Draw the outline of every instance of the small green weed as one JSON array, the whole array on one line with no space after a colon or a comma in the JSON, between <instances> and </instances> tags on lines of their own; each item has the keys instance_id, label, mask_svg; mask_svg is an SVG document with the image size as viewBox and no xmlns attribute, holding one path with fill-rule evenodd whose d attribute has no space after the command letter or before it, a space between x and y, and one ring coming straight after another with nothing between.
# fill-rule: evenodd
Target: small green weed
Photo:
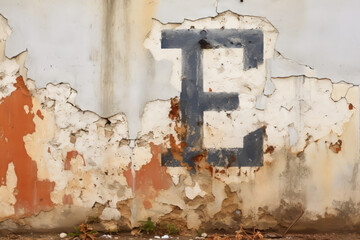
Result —
<instances>
[{"instance_id":1,"label":"small green weed","mask_svg":"<svg viewBox=\"0 0 360 240\"><path fill-rule=\"evenodd\" d=\"M80 236L81 232L79 227L77 226L73 226L73 227L75 231L76 232L69 233L69 236L73 237L77 237Z\"/></svg>"},{"instance_id":2,"label":"small green weed","mask_svg":"<svg viewBox=\"0 0 360 240\"><path fill-rule=\"evenodd\" d=\"M180 232L179 228L175 225L171 223L168 223L167 226L167 231L168 235L178 235Z\"/></svg>"},{"instance_id":3,"label":"small green weed","mask_svg":"<svg viewBox=\"0 0 360 240\"><path fill-rule=\"evenodd\" d=\"M150 217L146 220L148 221L140 221L141 225L140 227L140 231L147 234L153 233L155 230L155 225L153 221L152 222Z\"/></svg>"}]
</instances>

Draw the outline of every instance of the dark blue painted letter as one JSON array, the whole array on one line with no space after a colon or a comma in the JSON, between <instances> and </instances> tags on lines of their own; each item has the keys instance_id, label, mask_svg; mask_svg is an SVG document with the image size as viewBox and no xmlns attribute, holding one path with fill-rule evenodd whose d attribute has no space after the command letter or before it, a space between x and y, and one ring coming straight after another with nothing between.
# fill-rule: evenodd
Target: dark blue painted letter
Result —
<instances>
[{"instance_id":1,"label":"dark blue painted letter","mask_svg":"<svg viewBox=\"0 0 360 240\"><path fill-rule=\"evenodd\" d=\"M187 30L162 30L161 48L182 48L182 88L180 99L181 120L186 129L183 141L186 142L186 146L183 150L183 158L182 162L191 167L195 166L194 160L197 156L206 154L207 158L207 162L213 166L223 166L227 167L234 166L262 166L263 162L263 128L260 128L244 137L244 141L243 148L235 148L203 149L203 115L204 111L229 111L237 109L239 104L238 93L218 93L204 92L203 87L203 72L202 59L203 49L230 48L244 48L244 70L255 68L263 62L263 32L260 30L224 30L220 29L212 30L200 30L191 29ZM167 166L181 166L180 162L173 157L169 148L168 151L162 155L162 165Z\"/></svg>"}]
</instances>

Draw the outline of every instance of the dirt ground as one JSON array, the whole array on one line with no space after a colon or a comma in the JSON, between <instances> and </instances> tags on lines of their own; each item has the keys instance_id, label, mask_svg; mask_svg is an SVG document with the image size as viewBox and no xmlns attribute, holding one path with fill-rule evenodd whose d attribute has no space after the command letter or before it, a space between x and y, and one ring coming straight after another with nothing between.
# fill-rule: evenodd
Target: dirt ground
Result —
<instances>
[{"instance_id":1,"label":"dirt ground","mask_svg":"<svg viewBox=\"0 0 360 240\"><path fill-rule=\"evenodd\" d=\"M353 240L360 239L360 234L350 233L338 233L316 234L288 234L282 238L280 235L273 233L263 233L263 239L294 240ZM58 234L41 234L37 233L17 234L12 234L11 233L4 235L0 235L0 240L17 239L30 240L56 240L61 239ZM103 240L103 239L126 240L147 240L151 239L153 240L158 239L153 235L133 236L129 234L114 234L110 235L106 234L97 234L96 239ZM206 238L202 238L194 236L170 236L169 240L170 239L177 240L191 240L189 239L197 240L195 239L213 240L215 235L210 235ZM230 236L229 234L230 239L235 239L235 236ZM67 240L72 239L68 237L66 238L62 238ZM226 237L223 235L217 235L220 237ZM73 238L74 240L79 239L77 238ZM259 239L258 237L254 240Z\"/></svg>"}]
</instances>

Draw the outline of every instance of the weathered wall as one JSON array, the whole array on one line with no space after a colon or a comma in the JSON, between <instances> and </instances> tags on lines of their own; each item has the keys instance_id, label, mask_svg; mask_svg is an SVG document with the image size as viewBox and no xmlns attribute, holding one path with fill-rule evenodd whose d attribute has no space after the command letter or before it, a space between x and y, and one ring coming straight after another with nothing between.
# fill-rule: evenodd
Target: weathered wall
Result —
<instances>
[{"instance_id":1,"label":"weathered wall","mask_svg":"<svg viewBox=\"0 0 360 240\"><path fill-rule=\"evenodd\" d=\"M84 3L84 13L77 24L54 26L55 32L47 30L57 16L64 20L76 14L82 5L68 1L26 3L22 1L1 1L0 13L16 23L12 33L6 18L0 17L0 204L0 228L19 230L28 229L39 230L70 227L82 221L91 221L96 227L111 230L129 230L148 217L158 222L170 220L184 229L237 228L239 223L246 227L255 226L262 229L286 227L304 211L304 214L293 230L313 229L315 222L317 230L356 230L359 224L360 198L358 182L359 154L359 87L355 85L358 69L339 76L350 79L339 83L331 64L316 65L318 60L332 58L294 44L290 52L303 56L314 55L314 69L287 58L276 50L278 35L284 33L264 17L274 18L275 13L257 10L263 3L256 1L258 5L235 3L228 1L199 1L196 9L187 1L176 1L177 11L165 1L139 1L93 1ZM286 9L302 4L307 15L306 1L290 4L278 3ZM31 38L29 50L18 55L27 41L26 37ZM33 21L14 21L19 13ZM25 3L21 11L15 10L18 3ZM62 50L70 55L65 59ZM322 76L335 76L329 80Z\"/></svg>"}]
</instances>

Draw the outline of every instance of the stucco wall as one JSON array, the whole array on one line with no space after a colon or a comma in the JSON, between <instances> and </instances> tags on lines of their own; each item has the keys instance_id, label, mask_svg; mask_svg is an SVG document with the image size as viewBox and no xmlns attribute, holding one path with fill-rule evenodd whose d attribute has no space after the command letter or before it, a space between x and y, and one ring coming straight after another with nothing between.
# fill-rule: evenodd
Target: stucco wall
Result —
<instances>
[{"instance_id":1,"label":"stucco wall","mask_svg":"<svg viewBox=\"0 0 360 240\"><path fill-rule=\"evenodd\" d=\"M359 154L359 101L357 79L359 69L356 64L360 34L352 24L354 14L360 5L353 1L343 1L340 8L334 1L229 1L139 1L0 1L0 66L0 207L0 227L10 229L45 229L70 227L82 221L96 220L96 227L111 230L129 230L150 216L155 221L171 220L184 229L237 228L240 222L245 228L255 226L262 229L286 227L304 211L294 230L307 230L316 226L317 230L355 230L359 223L360 198L358 182ZM334 10L343 18L332 18Z\"/></svg>"}]
</instances>

